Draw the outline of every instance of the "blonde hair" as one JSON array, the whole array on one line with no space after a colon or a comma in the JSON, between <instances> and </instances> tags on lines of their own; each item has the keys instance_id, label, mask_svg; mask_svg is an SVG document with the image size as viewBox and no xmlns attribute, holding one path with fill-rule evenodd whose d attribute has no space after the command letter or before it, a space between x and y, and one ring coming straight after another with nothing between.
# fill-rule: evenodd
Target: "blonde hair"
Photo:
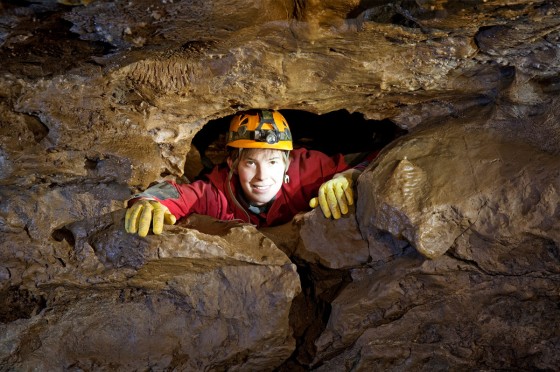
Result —
<instances>
[{"instance_id":1,"label":"blonde hair","mask_svg":"<svg viewBox=\"0 0 560 372\"><path fill-rule=\"evenodd\" d=\"M232 148L229 153L229 157L231 160L231 167L234 172L236 172L239 161L246 157L251 153L255 151L280 152L285 165L285 172L287 172L290 162L290 151L286 150L272 149L265 149L243 148Z\"/></svg>"}]
</instances>

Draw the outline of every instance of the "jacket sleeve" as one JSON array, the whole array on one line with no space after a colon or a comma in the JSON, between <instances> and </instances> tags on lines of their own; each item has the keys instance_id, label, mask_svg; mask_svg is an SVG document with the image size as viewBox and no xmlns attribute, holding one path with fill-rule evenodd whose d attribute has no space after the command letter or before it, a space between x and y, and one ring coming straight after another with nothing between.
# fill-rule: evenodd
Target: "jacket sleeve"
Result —
<instances>
[{"instance_id":1,"label":"jacket sleeve","mask_svg":"<svg viewBox=\"0 0 560 372\"><path fill-rule=\"evenodd\" d=\"M363 172L367 167L378 155L380 151L374 151L370 152L356 153L344 155L345 160L349 165L352 169L360 170L358 171Z\"/></svg>"},{"instance_id":2,"label":"jacket sleeve","mask_svg":"<svg viewBox=\"0 0 560 372\"><path fill-rule=\"evenodd\" d=\"M299 182L298 186L306 205L312 197L316 196L319 188L323 183L331 179L334 175L350 168L350 166L346 161L342 155L329 156L321 152L312 150L310 150L300 153L298 157L294 159L295 164L289 166L297 174L296 178Z\"/></svg>"},{"instance_id":3,"label":"jacket sleeve","mask_svg":"<svg viewBox=\"0 0 560 372\"><path fill-rule=\"evenodd\" d=\"M225 199L217 188L210 183L206 181L199 180L189 184L181 184L171 181L167 181L159 183L147 189L143 192L135 195L128 201L128 206L132 205L135 201L142 199L155 200L166 206L173 215L178 219L189 215L193 213L203 214L219 218L224 210L225 206L223 202Z\"/></svg>"},{"instance_id":4,"label":"jacket sleeve","mask_svg":"<svg viewBox=\"0 0 560 372\"><path fill-rule=\"evenodd\" d=\"M317 196L319 188L324 182L331 180L334 175L345 171L352 168L362 172L372 160L376 158L378 152L373 152L358 154L351 156L344 156L340 154L333 156L329 156L321 152L311 150L307 150L297 153L293 160L294 164L290 165L290 178L293 174L297 181L292 187L297 186L299 190L292 190L292 196L299 200L298 202L307 204L311 198ZM298 199L295 195L299 194L302 198Z\"/></svg>"}]
</instances>

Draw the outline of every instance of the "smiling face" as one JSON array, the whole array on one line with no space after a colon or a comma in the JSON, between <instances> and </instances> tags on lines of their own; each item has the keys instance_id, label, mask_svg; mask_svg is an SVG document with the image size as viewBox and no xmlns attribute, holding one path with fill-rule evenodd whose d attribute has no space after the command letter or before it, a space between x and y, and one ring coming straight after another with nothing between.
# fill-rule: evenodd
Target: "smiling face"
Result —
<instances>
[{"instance_id":1,"label":"smiling face","mask_svg":"<svg viewBox=\"0 0 560 372\"><path fill-rule=\"evenodd\" d=\"M264 205L274 198L282 186L286 165L283 151L270 149L244 149L237 165L237 171L242 189L247 200L252 204L258 206ZM228 158L228 162L232 167L232 161Z\"/></svg>"}]
</instances>

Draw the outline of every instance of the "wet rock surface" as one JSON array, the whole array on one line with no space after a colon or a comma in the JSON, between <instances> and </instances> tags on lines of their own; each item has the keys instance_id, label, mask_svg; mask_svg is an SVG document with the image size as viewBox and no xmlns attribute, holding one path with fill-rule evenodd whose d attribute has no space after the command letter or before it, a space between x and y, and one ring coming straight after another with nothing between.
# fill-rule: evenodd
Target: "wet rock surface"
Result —
<instances>
[{"instance_id":1,"label":"wet rock surface","mask_svg":"<svg viewBox=\"0 0 560 372\"><path fill-rule=\"evenodd\" d=\"M0 3L0 370L99 370L116 369L237 370L556 370L559 363L560 193L560 100L560 9L555 1L294 1L83 1L71 6L52 0L34 2L17 0ZM145 239L125 234L122 228L123 200L154 182L166 179L193 180L207 150L192 138L204 127L212 128L240 109L266 106L284 110L298 143L328 152L376 150L395 137L358 181L356 210L339 221L326 221L317 210L302 214L286 225L258 231L252 227L194 216ZM373 139L374 130L358 130L351 124L358 120L367 127L392 125L395 129Z\"/></svg>"}]
</instances>

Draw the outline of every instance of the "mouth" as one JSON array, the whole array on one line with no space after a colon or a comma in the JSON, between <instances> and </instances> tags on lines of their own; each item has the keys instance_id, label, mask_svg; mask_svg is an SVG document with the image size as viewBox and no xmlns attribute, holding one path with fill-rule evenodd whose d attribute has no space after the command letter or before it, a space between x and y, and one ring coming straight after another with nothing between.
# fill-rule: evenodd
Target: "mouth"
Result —
<instances>
[{"instance_id":1,"label":"mouth","mask_svg":"<svg viewBox=\"0 0 560 372\"><path fill-rule=\"evenodd\" d=\"M251 187L255 192L260 193L268 191L270 189L271 185L251 185Z\"/></svg>"}]
</instances>

